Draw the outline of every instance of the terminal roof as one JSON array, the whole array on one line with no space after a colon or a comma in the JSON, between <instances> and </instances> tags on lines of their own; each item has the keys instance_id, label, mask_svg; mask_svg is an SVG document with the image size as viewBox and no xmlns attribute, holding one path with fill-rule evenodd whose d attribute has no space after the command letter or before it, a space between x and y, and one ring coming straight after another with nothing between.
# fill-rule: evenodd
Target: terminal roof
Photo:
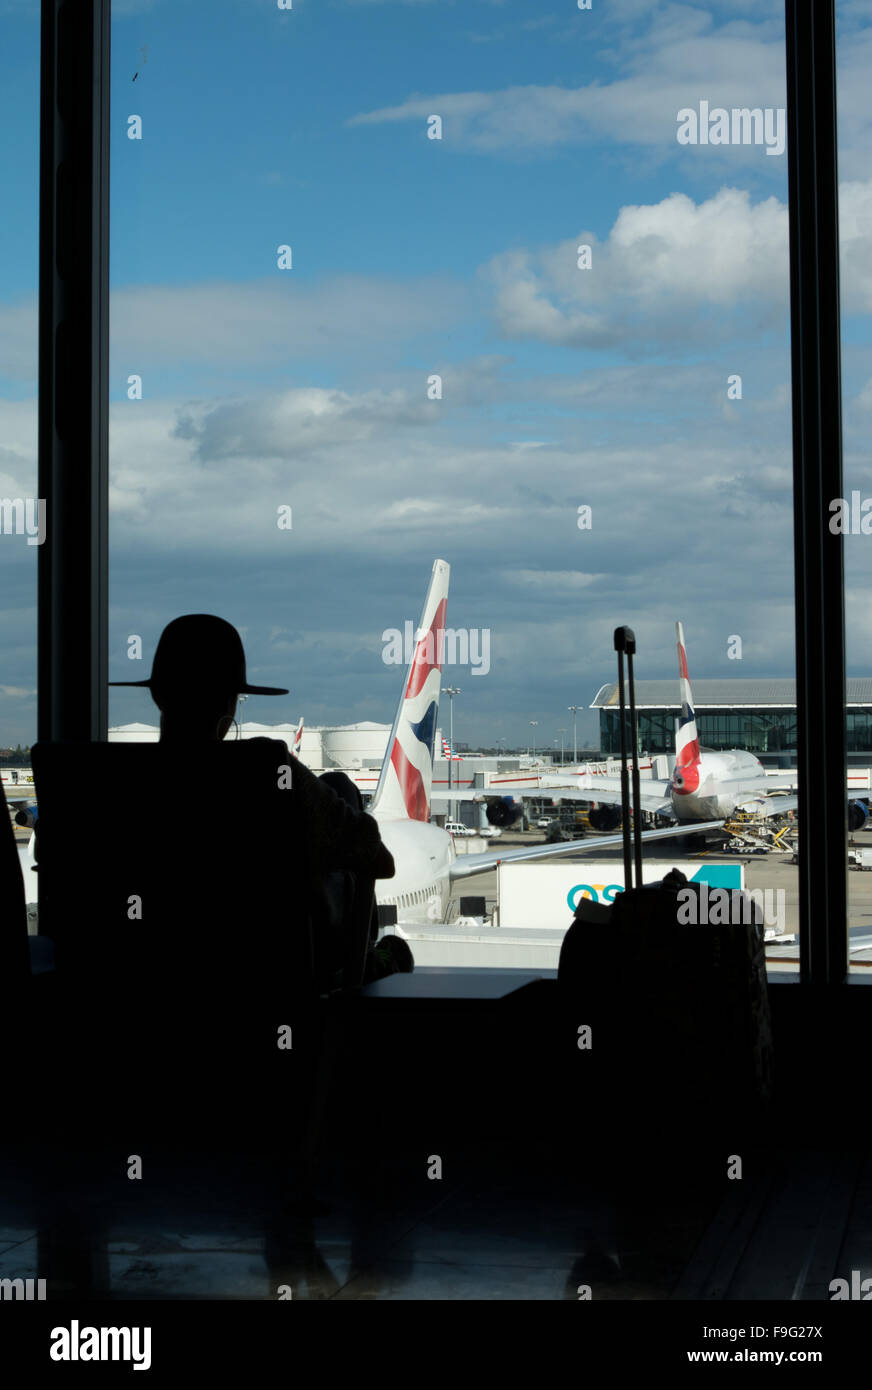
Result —
<instances>
[{"instance_id":1,"label":"terminal roof","mask_svg":"<svg viewBox=\"0 0 872 1390\"><path fill-rule=\"evenodd\" d=\"M725 709L770 707L784 709L796 708L796 683L792 678L719 678L715 679L692 679L693 702L696 709L714 708ZM635 703L637 709L665 708L678 709L680 705L677 679L661 680L636 680L635 685ZM846 704L850 707L872 706L872 677L847 678L846 685ZM617 682L601 686L590 708L595 709L619 705Z\"/></svg>"}]
</instances>

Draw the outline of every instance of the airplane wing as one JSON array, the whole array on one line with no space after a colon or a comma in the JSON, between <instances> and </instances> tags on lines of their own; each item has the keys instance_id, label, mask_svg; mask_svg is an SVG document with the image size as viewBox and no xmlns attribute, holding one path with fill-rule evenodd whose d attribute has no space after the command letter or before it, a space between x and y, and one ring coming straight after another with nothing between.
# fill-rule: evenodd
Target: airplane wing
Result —
<instances>
[{"instance_id":1,"label":"airplane wing","mask_svg":"<svg viewBox=\"0 0 872 1390\"><path fill-rule=\"evenodd\" d=\"M737 807L743 811L758 813L768 817L783 815L798 808L799 800L797 796L789 796L778 794L762 797L758 794L748 796L737 801Z\"/></svg>"},{"instance_id":2,"label":"airplane wing","mask_svg":"<svg viewBox=\"0 0 872 1390\"><path fill-rule=\"evenodd\" d=\"M557 844L539 844L528 847L486 853L462 855L452 862L449 872L452 880L466 877L495 868L500 864L590 851L623 844L623 835L605 836L599 835L594 838ZM710 821L643 832L640 838L643 842L713 829L722 830L722 821Z\"/></svg>"},{"instance_id":3,"label":"airplane wing","mask_svg":"<svg viewBox=\"0 0 872 1390\"><path fill-rule=\"evenodd\" d=\"M592 802L620 805L622 801L620 779L597 777L573 782L571 786L557 781L532 788L527 784L511 784L501 783L497 786L459 791L432 791L431 799L441 801L479 801L507 796L519 799L545 799ZM672 803L669 794L669 782L647 779L640 783L640 805L642 810L660 814L672 814Z\"/></svg>"},{"instance_id":4,"label":"airplane wing","mask_svg":"<svg viewBox=\"0 0 872 1390\"><path fill-rule=\"evenodd\" d=\"M453 802L458 801L482 802L488 799L499 798L503 796L537 798L541 797L541 791L509 787L498 791L486 788L442 790L431 790L431 801Z\"/></svg>"},{"instance_id":5,"label":"airplane wing","mask_svg":"<svg viewBox=\"0 0 872 1390\"><path fill-rule=\"evenodd\" d=\"M558 781L545 786L544 791L555 800L580 800L605 804L622 805L621 779L605 777L591 777L569 786L563 785ZM642 810L661 814L672 814L672 805L669 782L654 779L640 780L639 801Z\"/></svg>"},{"instance_id":6,"label":"airplane wing","mask_svg":"<svg viewBox=\"0 0 872 1390\"><path fill-rule=\"evenodd\" d=\"M784 814L799 807L799 797L795 795L783 795L777 792L759 800L759 805L742 803L742 809L761 809L765 815L773 815ZM849 783L846 788L847 794L851 800L872 801L872 797L869 792ZM794 790L797 785L794 781Z\"/></svg>"},{"instance_id":7,"label":"airplane wing","mask_svg":"<svg viewBox=\"0 0 872 1390\"><path fill-rule=\"evenodd\" d=\"M853 773L849 772L846 775L845 788L846 794L853 799L865 800L869 799L870 791L866 771L859 770ZM798 788L798 776L795 772L767 780L767 787L773 792L796 792Z\"/></svg>"}]
</instances>

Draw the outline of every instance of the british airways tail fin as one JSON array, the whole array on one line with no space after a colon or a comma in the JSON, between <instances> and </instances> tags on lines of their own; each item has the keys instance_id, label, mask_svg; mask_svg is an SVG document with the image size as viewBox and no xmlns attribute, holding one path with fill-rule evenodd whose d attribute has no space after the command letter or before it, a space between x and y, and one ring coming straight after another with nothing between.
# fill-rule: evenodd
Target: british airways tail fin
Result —
<instances>
[{"instance_id":1,"label":"british airways tail fin","mask_svg":"<svg viewBox=\"0 0 872 1390\"><path fill-rule=\"evenodd\" d=\"M406 819L429 822L435 737L440 691L450 565L437 558L434 565L415 641L376 790L368 810L384 820Z\"/></svg>"},{"instance_id":2,"label":"british airways tail fin","mask_svg":"<svg viewBox=\"0 0 872 1390\"><path fill-rule=\"evenodd\" d=\"M292 755L299 757L300 753L302 739L304 720L302 716L295 733L291 750Z\"/></svg>"},{"instance_id":3,"label":"british airways tail fin","mask_svg":"<svg viewBox=\"0 0 872 1390\"><path fill-rule=\"evenodd\" d=\"M679 690L681 710L676 740L676 764L672 781L673 789L680 794L694 793L699 785L700 748L691 687L688 672L682 623L676 622L679 675Z\"/></svg>"}]
</instances>

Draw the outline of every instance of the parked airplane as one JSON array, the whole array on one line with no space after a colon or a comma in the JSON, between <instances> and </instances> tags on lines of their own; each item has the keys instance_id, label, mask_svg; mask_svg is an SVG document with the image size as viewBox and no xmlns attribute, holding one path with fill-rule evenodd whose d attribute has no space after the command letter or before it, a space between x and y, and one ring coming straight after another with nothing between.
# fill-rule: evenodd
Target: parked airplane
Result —
<instances>
[{"instance_id":1,"label":"parked airplane","mask_svg":"<svg viewBox=\"0 0 872 1390\"><path fill-rule=\"evenodd\" d=\"M688 669L682 623L676 622L679 680L680 711L676 741L676 763L670 780L646 778L640 782L639 802L640 810L666 816L682 824L727 820L738 811L759 813L768 818L786 814L798 807L796 774L768 775L760 760L747 750L705 751L700 746ZM538 778L538 786L563 800L589 800L598 803L590 815L591 826L605 832L620 825L621 778L585 771L578 773L545 774ZM860 828L865 823L869 808L858 800L849 801L849 824L852 831ZM522 798L538 795L527 783L499 784L498 795ZM846 792L857 789L850 772L846 774ZM456 799L470 799L470 794L460 793ZM471 795L481 801L482 792Z\"/></svg>"},{"instance_id":2,"label":"parked airplane","mask_svg":"<svg viewBox=\"0 0 872 1390\"><path fill-rule=\"evenodd\" d=\"M727 819L740 810L758 812L768 816L782 815L797 807L797 797L781 794L793 790L796 783L769 778L760 760L753 753L738 749L720 752L703 751L700 746L688 669L682 623L676 622L680 709L676 741L676 763L670 780L646 779L640 784L640 806L642 810L668 816L685 823ZM620 779L583 774L571 779L573 787L584 788L601 804L620 806ZM553 786L563 778L544 778Z\"/></svg>"},{"instance_id":3,"label":"parked airplane","mask_svg":"<svg viewBox=\"0 0 872 1390\"><path fill-rule=\"evenodd\" d=\"M432 788L434 746L441 682L443 644L438 635L445 627L450 568L445 561L436 559L416 636L416 643L404 681L376 790L368 809L378 822L382 838L395 859L396 878L377 883L377 902L397 905L399 922L444 921L453 882L504 863L549 857L622 844L622 836L600 836L588 843L538 844L515 849L458 856L450 833L430 823L431 801L481 798L481 792L451 790L434 794ZM681 828L670 827L643 833L643 840L667 838L683 832ZM714 821L696 828L717 828L720 822Z\"/></svg>"}]
</instances>

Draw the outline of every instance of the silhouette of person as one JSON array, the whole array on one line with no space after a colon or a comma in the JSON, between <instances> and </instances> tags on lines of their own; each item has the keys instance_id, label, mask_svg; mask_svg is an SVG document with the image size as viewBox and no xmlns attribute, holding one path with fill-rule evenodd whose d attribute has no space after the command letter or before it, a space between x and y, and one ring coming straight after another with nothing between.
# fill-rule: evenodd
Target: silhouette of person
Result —
<instances>
[{"instance_id":1,"label":"silhouette of person","mask_svg":"<svg viewBox=\"0 0 872 1390\"><path fill-rule=\"evenodd\" d=\"M347 870L328 872L321 879L317 896L317 910L322 914L324 926L329 937L329 958L324 970L324 982L327 988L355 988L363 982L367 954L377 935L378 927L374 879ZM330 787L344 803L359 812L363 810L363 802L359 789L345 773L337 770L323 773L319 780Z\"/></svg>"},{"instance_id":2,"label":"silhouette of person","mask_svg":"<svg viewBox=\"0 0 872 1390\"><path fill-rule=\"evenodd\" d=\"M341 984L342 988L354 988L396 972L411 973L414 969L414 959L411 950L402 938L387 934L377 946L379 925L374 880L359 873L346 871L326 874L321 883L323 908L335 944L333 948L334 972L342 969ZM331 770L321 774L320 782L328 784L353 810L362 811L363 802L360 790L344 772ZM340 983L334 976L334 988Z\"/></svg>"},{"instance_id":3,"label":"silhouette of person","mask_svg":"<svg viewBox=\"0 0 872 1390\"><path fill-rule=\"evenodd\" d=\"M147 687L160 710L160 739L163 744L200 745L223 740L232 726L239 694L284 695L288 690L248 683L243 645L237 629L219 617L207 614L188 614L169 622L161 635L155 653L151 676L143 680L114 682L110 685ZM323 779L316 776L297 758L292 759L285 741L257 738L250 742L275 744L277 766L292 766L291 786L299 807L305 842L303 859L311 876L347 869L373 879L394 877L394 860L382 842L375 819L345 803Z\"/></svg>"}]
</instances>

